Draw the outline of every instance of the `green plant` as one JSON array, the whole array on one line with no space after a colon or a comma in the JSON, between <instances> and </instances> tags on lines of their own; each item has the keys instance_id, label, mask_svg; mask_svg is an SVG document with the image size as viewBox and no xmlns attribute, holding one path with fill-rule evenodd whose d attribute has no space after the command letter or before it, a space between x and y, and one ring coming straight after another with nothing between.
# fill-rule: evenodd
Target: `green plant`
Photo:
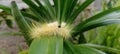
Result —
<instances>
[{"instance_id":1,"label":"green plant","mask_svg":"<svg viewBox=\"0 0 120 54\"><path fill-rule=\"evenodd\" d=\"M12 19L11 16L6 12L2 11L1 13L0 11L0 25L4 20L6 23L6 24L9 28L13 28L12 21L13 21L13 17Z\"/></svg>"},{"instance_id":2,"label":"green plant","mask_svg":"<svg viewBox=\"0 0 120 54\"><path fill-rule=\"evenodd\" d=\"M120 33L119 29L120 29L119 27L120 25L116 24L111 24L113 25L109 25L100 27L90 30L86 32L85 31L85 36L87 40L88 44L89 43L100 45L101 45L114 48L119 49L120 49L119 43L120 45L119 40L119 34L120 36L119 31ZM106 10L110 8L113 8L119 6L118 3L120 2L116 0L111 0L107 3L104 2L104 3L103 7L102 5L103 8L108 8L106 9L102 9L105 10ZM116 54L111 52L111 51L106 52L109 54ZM109 5L105 5L106 4L107 4ZM105 51L108 49L104 50ZM107 0L103 0L105 1ZM117 2L116 3L116 1L117 1ZM114 51L114 50L113 49L113 51ZM118 52L118 54L119 54L119 53Z\"/></svg>"},{"instance_id":3,"label":"green plant","mask_svg":"<svg viewBox=\"0 0 120 54\"><path fill-rule=\"evenodd\" d=\"M95 0L86 0L80 5L78 5L78 0L53 0L54 4L55 5L50 5L52 4L48 1L50 0L44 0L40 1L38 0L34 0L34 2L31 0L23 0L29 7L30 8L32 13L23 12L19 11L17 6L15 2L14 1L10 4L12 5L11 10L7 7L5 10L8 12L12 12L13 16L15 17L15 21L16 21L19 27L25 38L27 43L30 47L28 51L28 54L107 54L96 48L109 49L106 51L111 51L115 53L119 53L120 51L120 50L116 49L103 46L96 45L92 45L92 48L91 45L86 45L87 41L85 38L83 33L88 30L93 29L97 27L103 26L111 24L120 23L120 7L112 8L108 10L107 10L95 15L76 25L73 25L74 20L76 19L79 14L80 13L94 1ZM74 44L69 40L77 37L78 39L78 44ZM33 20L30 20L31 18ZM4 9L3 7L2 9ZM30 19L28 19L29 17Z\"/></svg>"}]
</instances>

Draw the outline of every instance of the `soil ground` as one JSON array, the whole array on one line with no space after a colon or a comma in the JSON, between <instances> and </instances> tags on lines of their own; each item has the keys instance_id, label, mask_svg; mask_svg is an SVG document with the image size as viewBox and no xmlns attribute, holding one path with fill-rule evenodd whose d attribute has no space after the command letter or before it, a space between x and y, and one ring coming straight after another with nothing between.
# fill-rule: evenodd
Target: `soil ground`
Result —
<instances>
[{"instance_id":1,"label":"soil ground","mask_svg":"<svg viewBox=\"0 0 120 54\"><path fill-rule=\"evenodd\" d=\"M17 53L21 50L19 50L20 48L24 50L27 49L27 46L23 37L24 36L1 36L0 34L0 49L3 49L10 54L19 54ZM11 29L7 27L5 23L2 23L0 26L0 33L3 32L14 32L18 31L18 29L16 25L15 26L15 22L13 28ZM1 51L0 54L2 54Z\"/></svg>"}]
</instances>

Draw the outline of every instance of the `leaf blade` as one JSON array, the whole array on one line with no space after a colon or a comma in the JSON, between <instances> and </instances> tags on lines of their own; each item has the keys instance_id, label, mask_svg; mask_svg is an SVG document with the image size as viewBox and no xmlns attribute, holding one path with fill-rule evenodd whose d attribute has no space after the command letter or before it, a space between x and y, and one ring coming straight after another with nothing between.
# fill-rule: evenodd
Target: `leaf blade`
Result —
<instances>
[{"instance_id":1,"label":"leaf blade","mask_svg":"<svg viewBox=\"0 0 120 54\"><path fill-rule=\"evenodd\" d=\"M120 7L115 7L117 8L113 8L109 10L107 10L103 12L89 18L85 21L81 23L78 24L73 30L75 29L76 33L77 31L76 36L77 34L78 33L85 32L86 31L100 26L108 25L109 24L120 23L119 21L120 15L119 17L120 13Z\"/></svg>"},{"instance_id":2,"label":"leaf blade","mask_svg":"<svg viewBox=\"0 0 120 54\"><path fill-rule=\"evenodd\" d=\"M19 28L21 29L22 33L23 33L28 45L30 45L31 41L30 37L28 36L28 32L31 27L30 25L25 19L19 10L17 6L15 1L14 1L10 4L12 5L11 9L12 7L12 13L15 18L15 22L16 21Z\"/></svg>"},{"instance_id":3,"label":"leaf blade","mask_svg":"<svg viewBox=\"0 0 120 54\"><path fill-rule=\"evenodd\" d=\"M43 37L41 38L35 39L32 43L29 50L28 54L62 54L63 48L63 38L59 37Z\"/></svg>"},{"instance_id":4,"label":"leaf blade","mask_svg":"<svg viewBox=\"0 0 120 54\"><path fill-rule=\"evenodd\" d=\"M67 20L67 23L72 24L74 20L75 20L79 13L83 11L87 6L91 4L94 0L86 0L83 4L79 6L77 10L75 10L69 18L71 18Z\"/></svg>"},{"instance_id":5,"label":"leaf blade","mask_svg":"<svg viewBox=\"0 0 120 54\"><path fill-rule=\"evenodd\" d=\"M94 44L80 44L82 45L94 48L100 49L106 51L110 51L116 53L120 53L120 50L113 48L105 46L98 45Z\"/></svg>"}]
</instances>

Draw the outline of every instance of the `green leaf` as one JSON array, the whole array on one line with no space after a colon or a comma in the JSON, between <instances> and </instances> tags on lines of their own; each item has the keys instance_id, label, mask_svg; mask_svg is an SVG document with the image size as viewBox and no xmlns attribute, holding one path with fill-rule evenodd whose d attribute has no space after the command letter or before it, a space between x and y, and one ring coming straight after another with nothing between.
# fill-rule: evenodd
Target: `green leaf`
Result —
<instances>
[{"instance_id":1,"label":"green leaf","mask_svg":"<svg viewBox=\"0 0 120 54\"><path fill-rule=\"evenodd\" d=\"M21 12L23 16L28 17L30 19L35 20L33 21L38 21L39 23L40 19L39 18L33 15L26 12Z\"/></svg>"},{"instance_id":2,"label":"green leaf","mask_svg":"<svg viewBox=\"0 0 120 54\"><path fill-rule=\"evenodd\" d=\"M53 0L55 8L56 17L58 20L59 24L61 24L61 18L60 16L61 12L60 14L61 10L61 5L62 1L61 3L62 0Z\"/></svg>"},{"instance_id":3,"label":"green leaf","mask_svg":"<svg viewBox=\"0 0 120 54\"><path fill-rule=\"evenodd\" d=\"M50 3L49 0L44 1L46 0L41 1L39 0L35 0L35 1L39 6L37 7L39 7L41 11L40 13L44 19L45 17L47 21L51 21L55 20L55 14L54 9Z\"/></svg>"},{"instance_id":4,"label":"green leaf","mask_svg":"<svg viewBox=\"0 0 120 54\"><path fill-rule=\"evenodd\" d=\"M68 17L69 19L68 18L67 23L72 24L79 14L80 13L94 1L95 0L86 0L85 2L78 7L78 9L77 9Z\"/></svg>"},{"instance_id":5,"label":"green leaf","mask_svg":"<svg viewBox=\"0 0 120 54\"><path fill-rule=\"evenodd\" d=\"M63 54L73 54L73 53L70 49L65 46L63 50Z\"/></svg>"},{"instance_id":6,"label":"green leaf","mask_svg":"<svg viewBox=\"0 0 120 54\"><path fill-rule=\"evenodd\" d=\"M41 7L42 5L40 2L40 0L34 0L38 5L38 7Z\"/></svg>"},{"instance_id":7,"label":"green leaf","mask_svg":"<svg viewBox=\"0 0 120 54\"><path fill-rule=\"evenodd\" d=\"M11 12L11 11L10 7L8 7L4 5L0 5L0 9L1 9L5 11L10 14Z\"/></svg>"},{"instance_id":8,"label":"green leaf","mask_svg":"<svg viewBox=\"0 0 120 54\"><path fill-rule=\"evenodd\" d=\"M62 37L52 36L50 37L43 37L35 39L34 40L31 45L29 49L29 50L28 54L62 54L63 52L63 38Z\"/></svg>"},{"instance_id":9,"label":"green leaf","mask_svg":"<svg viewBox=\"0 0 120 54\"><path fill-rule=\"evenodd\" d=\"M81 52L77 52L74 46L69 40L65 40L64 43L64 49L63 54L79 54Z\"/></svg>"},{"instance_id":10,"label":"green leaf","mask_svg":"<svg viewBox=\"0 0 120 54\"><path fill-rule=\"evenodd\" d=\"M80 46L75 46L78 51L82 53L79 54L107 54L99 50L89 47L82 45L78 45Z\"/></svg>"},{"instance_id":11,"label":"green leaf","mask_svg":"<svg viewBox=\"0 0 120 54\"><path fill-rule=\"evenodd\" d=\"M64 0L66 1L62 0L53 0L56 14L56 18L58 19L59 25L60 27L61 23L62 22L66 22L66 20L68 20L76 5L78 0Z\"/></svg>"},{"instance_id":12,"label":"green leaf","mask_svg":"<svg viewBox=\"0 0 120 54\"><path fill-rule=\"evenodd\" d=\"M30 28L31 28L29 24L25 19L19 10L14 0L11 4L12 6L12 13L15 18L15 20L18 26L21 30L24 35L25 38L28 44L29 46L31 42L30 36L29 38L28 33L28 32Z\"/></svg>"},{"instance_id":13,"label":"green leaf","mask_svg":"<svg viewBox=\"0 0 120 54\"><path fill-rule=\"evenodd\" d=\"M38 7L40 11L40 14L44 19L46 19L47 22L52 21L53 19L50 15L50 13L49 13L48 8L46 9L46 5L42 5L41 1L40 0L35 0L35 1L38 4ZM49 6L51 6L50 4ZM54 18L56 18L54 17ZM50 10L50 9L49 9Z\"/></svg>"},{"instance_id":14,"label":"green leaf","mask_svg":"<svg viewBox=\"0 0 120 54\"><path fill-rule=\"evenodd\" d=\"M18 8L14 0L11 4L12 6L12 10L13 16L14 16L17 23L20 28L21 29L25 31L28 31L30 28L30 26L21 13Z\"/></svg>"},{"instance_id":15,"label":"green leaf","mask_svg":"<svg viewBox=\"0 0 120 54\"><path fill-rule=\"evenodd\" d=\"M64 42L64 49L63 54L107 54L99 50L89 47L82 45L77 45L77 46L72 44L72 43L67 40Z\"/></svg>"},{"instance_id":16,"label":"green leaf","mask_svg":"<svg viewBox=\"0 0 120 54\"><path fill-rule=\"evenodd\" d=\"M67 11L69 6L72 2L72 0L66 0L62 3L60 3L64 5L61 5L61 19L59 19L63 22L65 22L66 16Z\"/></svg>"},{"instance_id":17,"label":"green leaf","mask_svg":"<svg viewBox=\"0 0 120 54\"><path fill-rule=\"evenodd\" d=\"M113 48L105 46L98 45L94 44L81 44L81 45L90 47L100 49L106 51L108 51L116 53L120 53L120 50L118 49Z\"/></svg>"},{"instance_id":18,"label":"green leaf","mask_svg":"<svg viewBox=\"0 0 120 54\"><path fill-rule=\"evenodd\" d=\"M23 16L27 17L36 21L40 21L39 17L37 17L33 15L26 12L20 12L24 15ZM10 14L11 14L11 8L3 5L0 5L0 9L1 9Z\"/></svg>"},{"instance_id":19,"label":"green leaf","mask_svg":"<svg viewBox=\"0 0 120 54\"><path fill-rule=\"evenodd\" d=\"M20 32L0 32L0 36L22 36L22 33Z\"/></svg>"},{"instance_id":20,"label":"green leaf","mask_svg":"<svg viewBox=\"0 0 120 54\"><path fill-rule=\"evenodd\" d=\"M120 16L120 7L115 7L117 8L114 8L104 11L103 12L89 18L85 21L81 23L78 24L73 30L75 31L75 35L79 34L77 33L85 32L86 31L97 27L106 25L111 24L120 23L120 18L119 20Z\"/></svg>"},{"instance_id":21,"label":"green leaf","mask_svg":"<svg viewBox=\"0 0 120 54\"><path fill-rule=\"evenodd\" d=\"M44 12L43 14L43 10L36 5L33 1L29 0L21 0L24 2L29 6L31 10L38 19L39 17L41 22L46 22L48 15L47 16Z\"/></svg>"},{"instance_id":22,"label":"green leaf","mask_svg":"<svg viewBox=\"0 0 120 54\"><path fill-rule=\"evenodd\" d=\"M12 24L12 20L10 19L5 19L6 23L9 28L13 28Z\"/></svg>"},{"instance_id":23,"label":"green leaf","mask_svg":"<svg viewBox=\"0 0 120 54\"><path fill-rule=\"evenodd\" d=\"M69 3L67 15L69 17L74 11L75 7L79 4L77 4L78 0L72 0L72 4L70 1ZM69 19L70 18L68 18L68 19Z\"/></svg>"},{"instance_id":24,"label":"green leaf","mask_svg":"<svg viewBox=\"0 0 120 54\"><path fill-rule=\"evenodd\" d=\"M25 50L18 53L19 54L28 54L28 50Z\"/></svg>"},{"instance_id":25,"label":"green leaf","mask_svg":"<svg viewBox=\"0 0 120 54\"><path fill-rule=\"evenodd\" d=\"M83 33L78 34L80 35L79 40L78 38L78 43L81 44L82 43L86 43L87 41Z\"/></svg>"},{"instance_id":26,"label":"green leaf","mask_svg":"<svg viewBox=\"0 0 120 54\"><path fill-rule=\"evenodd\" d=\"M50 0L42 0L41 3L42 5L50 15L51 19L52 20L57 19L55 17L55 13L53 8L49 1Z\"/></svg>"}]
</instances>

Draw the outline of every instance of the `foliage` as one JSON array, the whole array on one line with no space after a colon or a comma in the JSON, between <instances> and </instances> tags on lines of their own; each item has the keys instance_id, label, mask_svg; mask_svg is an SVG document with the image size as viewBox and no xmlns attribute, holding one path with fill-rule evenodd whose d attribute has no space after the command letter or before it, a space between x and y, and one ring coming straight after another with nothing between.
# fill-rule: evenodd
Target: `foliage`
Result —
<instances>
[{"instance_id":1,"label":"foliage","mask_svg":"<svg viewBox=\"0 0 120 54\"><path fill-rule=\"evenodd\" d=\"M1 12L0 13L0 25L2 22L6 22L6 24L9 28L13 28L12 22L13 24L12 20L13 22L13 20L9 14L3 11Z\"/></svg>"},{"instance_id":2,"label":"foliage","mask_svg":"<svg viewBox=\"0 0 120 54\"><path fill-rule=\"evenodd\" d=\"M29 54L41 54L39 53L46 54L89 54L87 53L95 54L106 54L106 52L110 52L109 51L116 53L120 52L120 50L116 49L116 52L114 49L109 47L109 48L105 46L104 47L100 47L102 44L98 46L99 45L92 45L92 47L89 45L84 45L89 42L88 41L85 37L84 34L84 32L95 28L97 27L104 26L111 24L116 24L120 23L119 19L120 17L120 7L110 8L112 9L106 10L91 17L82 22L80 22L76 25L73 25L73 23L79 14L87 7L93 2L95 1L93 0L85 0L82 4L78 4L78 0L53 0L54 5L50 5L52 4L48 1L50 0L43 0L41 1L37 0L31 1L33 0L23 0L29 7L31 11L31 13L25 12L20 11L17 6L15 1L14 0L11 4L11 9L8 7L4 8L3 6L2 9L9 13L10 11L15 18L15 20L17 24L22 32L27 43L30 47L28 53ZM49 23L57 21L58 22L57 27L57 32L52 30L53 34L52 34L44 36L37 35L41 37L39 37L32 39L31 38L30 31L32 31L32 28L36 27L40 25L41 27L45 25L52 25ZM63 36L58 34L58 32L62 33L62 34L67 32L62 32L58 30L62 28L65 28L62 26L64 21L66 27L70 27L70 32L69 32L71 37L69 38L65 38L63 34ZM77 37L78 39L78 44L74 44L69 40ZM102 51L101 49L96 49L99 48L99 47L105 49L109 49L103 52ZM47 31L50 29L49 27ZM110 50L114 50L114 51L112 51ZM96 37L98 37L97 35ZM101 37L100 35L99 37Z\"/></svg>"},{"instance_id":3,"label":"foliage","mask_svg":"<svg viewBox=\"0 0 120 54\"><path fill-rule=\"evenodd\" d=\"M120 31L119 31L120 27L119 27L120 25L117 24L107 25L107 26L98 27L98 28L93 29L86 32L85 32L85 35L88 43L98 44L98 45L103 45L103 46L112 47L113 48L119 49L120 48L120 46L119 46L119 39L120 37L119 37L119 33ZM116 0L110 0L108 3L106 2L106 4L109 4L109 5L106 5L105 4L102 6L103 8L106 7L107 9L103 9L103 11L108 9L108 8L113 8L118 6L120 6L118 5L119 1L118 2L115 2ZM111 52L111 51L107 52L108 54L116 54ZM111 5L109 3L111 3ZM105 3L105 2L104 2ZM114 4L114 5L113 4ZM110 7L111 6L111 7ZM107 50L107 49L106 49ZM114 50L113 50L114 51ZM119 54L119 53L118 53Z\"/></svg>"}]
</instances>

